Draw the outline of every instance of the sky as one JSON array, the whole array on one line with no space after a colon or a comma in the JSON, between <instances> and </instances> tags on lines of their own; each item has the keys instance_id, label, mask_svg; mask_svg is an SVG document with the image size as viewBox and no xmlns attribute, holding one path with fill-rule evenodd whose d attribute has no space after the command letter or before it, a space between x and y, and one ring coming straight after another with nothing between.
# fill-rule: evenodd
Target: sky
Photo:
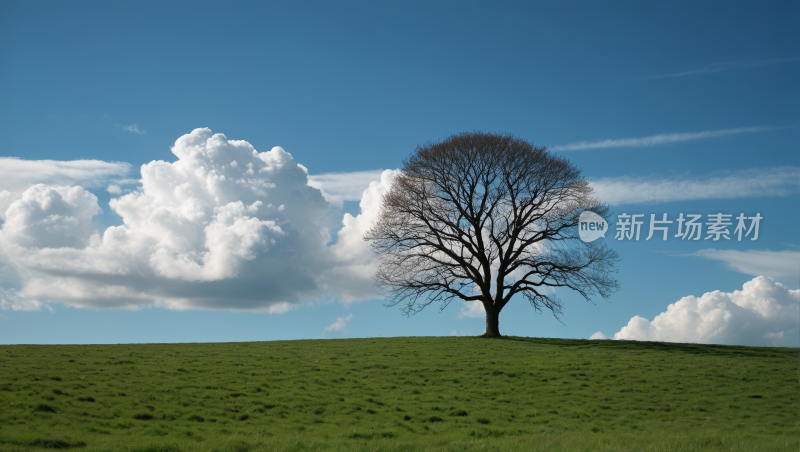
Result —
<instances>
[{"instance_id":1,"label":"sky","mask_svg":"<svg viewBox=\"0 0 800 452\"><path fill-rule=\"evenodd\" d=\"M591 182L598 198L611 206L612 217L603 240L620 254L617 294L590 302L564 289L556 292L565 305L562 319L538 313L522 298L512 300L500 315L500 333L515 336L644 340L800 347L800 152L800 31L800 5L793 2L568 2L59 2L0 2L0 301L0 344L220 342L356 337L480 335L486 326L481 306L455 301L441 311L434 304L410 318L383 303L371 281L375 256L362 240L397 170L418 145L470 130L511 133L570 159ZM679 219L699 218L701 237L678 235ZM617 234L618 224L633 216L643 223L640 236ZM727 236L708 234L716 214L729 223ZM648 230L666 214L668 233ZM738 238L738 216L746 227Z\"/></svg>"}]
</instances>

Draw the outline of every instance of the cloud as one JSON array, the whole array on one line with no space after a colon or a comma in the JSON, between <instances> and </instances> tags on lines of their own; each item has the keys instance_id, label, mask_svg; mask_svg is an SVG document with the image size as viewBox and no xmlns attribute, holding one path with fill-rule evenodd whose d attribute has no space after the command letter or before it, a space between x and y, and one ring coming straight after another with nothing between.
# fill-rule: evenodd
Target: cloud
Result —
<instances>
[{"instance_id":1,"label":"cloud","mask_svg":"<svg viewBox=\"0 0 800 452\"><path fill-rule=\"evenodd\" d=\"M23 192L30 187L37 184L46 184L60 186L71 186L78 185L86 188L101 187L107 184L110 179L126 176L131 170L131 164L120 162L108 162L96 160L57 161L49 160L28 160L10 157L0 157L0 219L5 219L5 213L8 207L15 201L20 198Z\"/></svg>"},{"instance_id":2,"label":"cloud","mask_svg":"<svg viewBox=\"0 0 800 452\"><path fill-rule=\"evenodd\" d=\"M647 147L675 142L688 141L700 139L718 137L743 133L750 133L772 130L776 127L745 127L742 128L712 131L706 131L691 133L678 133L662 134L639 138L608 139L599 141L590 142L584 141L562 145L553 146L548 149L554 151L566 151L596 149L626 147Z\"/></svg>"},{"instance_id":3,"label":"cloud","mask_svg":"<svg viewBox=\"0 0 800 452\"><path fill-rule=\"evenodd\" d=\"M753 276L764 275L777 279L795 280L800 272L800 251L786 250L782 251L760 250L748 250L744 251L732 250L702 249L690 255L724 263L730 269Z\"/></svg>"},{"instance_id":4,"label":"cloud","mask_svg":"<svg viewBox=\"0 0 800 452\"><path fill-rule=\"evenodd\" d=\"M130 125L122 126L122 130L137 134L145 134L145 131L140 131L138 128L137 124L132 124L134 125Z\"/></svg>"},{"instance_id":5,"label":"cloud","mask_svg":"<svg viewBox=\"0 0 800 452\"><path fill-rule=\"evenodd\" d=\"M363 191L360 204L360 214L354 217L348 213L344 214L342 222L343 226L338 233L338 242L329 248L335 256L336 266L326 271L325 276L329 289L334 292L340 294L340 301L347 303L353 301L366 299L375 295L372 277L376 256L362 238L369 228L377 221L382 197L389 189L394 179L399 172L395 170L384 170L380 175L379 180L370 182L367 189Z\"/></svg>"},{"instance_id":6,"label":"cloud","mask_svg":"<svg viewBox=\"0 0 800 452\"><path fill-rule=\"evenodd\" d=\"M122 185L140 184L142 180L136 179L132 179L128 178L126 179L115 179L111 181L115 184Z\"/></svg>"},{"instance_id":7,"label":"cloud","mask_svg":"<svg viewBox=\"0 0 800 452\"><path fill-rule=\"evenodd\" d=\"M785 196L800 193L800 168L790 166L769 168L756 168L730 172L720 172L702 177L694 177L680 176L668 178L650 177L633 178L629 177L602 178L592 182L592 186L598 199L613 205L651 203L706 199L740 198L766 196Z\"/></svg>"},{"instance_id":8,"label":"cloud","mask_svg":"<svg viewBox=\"0 0 800 452\"><path fill-rule=\"evenodd\" d=\"M124 193L128 193L132 192L136 188L123 188L123 186L130 185L138 185L142 182L138 179L115 179L106 187L106 191L112 195L120 195Z\"/></svg>"},{"instance_id":9,"label":"cloud","mask_svg":"<svg viewBox=\"0 0 800 452\"><path fill-rule=\"evenodd\" d=\"M346 323L352 320L354 314L351 314L346 317L338 317L334 323L324 329L324 331L330 332L333 331L339 331L345 333L345 334L350 333L350 330L346 329Z\"/></svg>"},{"instance_id":10,"label":"cloud","mask_svg":"<svg viewBox=\"0 0 800 452\"><path fill-rule=\"evenodd\" d=\"M670 74L645 77L646 79L669 78L718 72L744 68L778 64L792 61L796 58L784 58L782 59L761 60L740 62L732 62L714 63L702 68L675 73Z\"/></svg>"},{"instance_id":11,"label":"cloud","mask_svg":"<svg viewBox=\"0 0 800 452\"><path fill-rule=\"evenodd\" d=\"M450 335L453 336L458 336L458 334L456 330L451 330Z\"/></svg>"},{"instance_id":12,"label":"cloud","mask_svg":"<svg viewBox=\"0 0 800 452\"><path fill-rule=\"evenodd\" d=\"M19 311L41 311L43 307L53 313L54 311L51 306L38 300L21 298L15 290L7 290L0 287L0 309L4 310ZM0 317L7 319L7 317L1 315Z\"/></svg>"},{"instance_id":13,"label":"cloud","mask_svg":"<svg viewBox=\"0 0 800 452\"><path fill-rule=\"evenodd\" d=\"M131 169L131 165L123 162L109 162L97 160L81 160L65 161L43 160L29 160L12 157L0 157L0 191L22 191L35 184L44 183L55 185L80 185L86 187L100 187L105 185L109 179L127 176Z\"/></svg>"},{"instance_id":14,"label":"cloud","mask_svg":"<svg viewBox=\"0 0 800 452\"><path fill-rule=\"evenodd\" d=\"M668 306L666 310L650 321L637 315L632 318L627 325L614 335L614 339L654 341L748 345L789 346L797 347L800 343L800 290L793 290L767 277L759 276L743 285L743 289L728 293L718 291L708 292L699 297L687 296Z\"/></svg>"},{"instance_id":15,"label":"cloud","mask_svg":"<svg viewBox=\"0 0 800 452\"><path fill-rule=\"evenodd\" d=\"M458 316L459 319L464 318L486 318L485 310L480 300L464 301L463 304L465 305L462 307Z\"/></svg>"},{"instance_id":16,"label":"cloud","mask_svg":"<svg viewBox=\"0 0 800 452\"><path fill-rule=\"evenodd\" d=\"M603 332L598 331L590 336L589 339L592 340L604 340L608 338L602 333Z\"/></svg>"},{"instance_id":17,"label":"cloud","mask_svg":"<svg viewBox=\"0 0 800 452\"><path fill-rule=\"evenodd\" d=\"M384 170L372 170L368 171L347 172L335 173L325 173L308 176L310 186L320 189L327 201L334 205L341 207L344 201L357 201L361 200L363 192L368 188L371 182L380 181Z\"/></svg>"},{"instance_id":18,"label":"cloud","mask_svg":"<svg viewBox=\"0 0 800 452\"><path fill-rule=\"evenodd\" d=\"M800 168L790 166L767 168L755 168L736 171L718 172L699 177L682 176L666 177L655 176L634 178L625 176L599 179L592 182L595 193L602 201L615 205L653 203L703 199L739 198L765 196L788 196L800 192ZM326 173L309 177L309 185L320 189L328 201L336 205L341 205L342 200L350 201L360 200L371 183L378 182L386 171L377 170L348 173Z\"/></svg>"},{"instance_id":19,"label":"cloud","mask_svg":"<svg viewBox=\"0 0 800 452\"><path fill-rule=\"evenodd\" d=\"M37 184L25 191L20 199L13 202L6 211L7 218L0 233L4 239L23 247L53 248L68 247L79 247L87 245L94 230L91 220L93 216L100 212L96 197L80 187L52 186Z\"/></svg>"},{"instance_id":20,"label":"cloud","mask_svg":"<svg viewBox=\"0 0 800 452\"><path fill-rule=\"evenodd\" d=\"M361 238L377 213L381 195L389 187L394 171L382 172L380 180L369 184L361 202L362 213L355 217L345 214L338 242L331 247L326 217L330 207L319 190L308 185L307 171L279 146L260 153L245 141L231 140L208 129L197 129L179 138L172 148L175 162L153 161L141 167L141 187L110 201L110 208L122 218L122 224L100 231L90 218L100 211L96 197L80 186L38 184L26 189L9 207L7 220L0 229L0 251L16 271L21 286L11 307L27 301L58 302L74 307L98 309L137 309L153 305L177 310L204 309L280 313L304 303L336 297L346 303L374 296L371 277L373 255Z\"/></svg>"}]
</instances>

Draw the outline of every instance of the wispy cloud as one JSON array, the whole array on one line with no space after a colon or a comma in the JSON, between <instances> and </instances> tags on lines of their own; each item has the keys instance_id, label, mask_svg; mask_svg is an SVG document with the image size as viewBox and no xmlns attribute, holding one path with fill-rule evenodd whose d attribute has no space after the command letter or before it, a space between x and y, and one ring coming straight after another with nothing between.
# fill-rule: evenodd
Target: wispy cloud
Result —
<instances>
[{"instance_id":1,"label":"wispy cloud","mask_svg":"<svg viewBox=\"0 0 800 452\"><path fill-rule=\"evenodd\" d=\"M760 250L729 250L703 249L689 255L724 263L730 269L742 273L754 276L765 275L786 282L795 281L800 267L800 251L786 250L782 251Z\"/></svg>"},{"instance_id":2,"label":"wispy cloud","mask_svg":"<svg viewBox=\"0 0 800 452\"><path fill-rule=\"evenodd\" d=\"M66 161L44 160L29 160L13 157L0 157L0 190L17 191L24 190L34 184L43 183L58 185L80 185L86 187L97 187L105 185L110 179L125 176L133 169L129 163L121 162L109 162L98 160L80 160Z\"/></svg>"},{"instance_id":3,"label":"wispy cloud","mask_svg":"<svg viewBox=\"0 0 800 452\"><path fill-rule=\"evenodd\" d=\"M676 133L662 134L638 138L609 139L597 141L584 141L550 147L551 151L566 151L596 149L624 147L647 147L675 142L690 141L694 140L746 133L760 132L777 129L774 127L745 127L743 128L685 133Z\"/></svg>"},{"instance_id":4,"label":"wispy cloud","mask_svg":"<svg viewBox=\"0 0 800 452\"><path fill-rule=\"evenodd\" d=\"M132 124L134 125L130 125L122 126L122 129L129 132L137 134L145 134L145 131L143 131L139 130L137 124Z\"/></svg>"},{"instance_id":5,"label":"wispy cloud","mask_svg":"<svg viewBox=\"0 0 800 452\"><path fill-rule=\"evenodd\" d=\"M646 77L643 79L649 79L668 78L719 72L731 70L777 64L793 61L796 58L784 58L780 59L760 60L740 62L732 62L714 63L701 68L676 73Z\"/></svg>"},{"instance_id":6,"label":"wispy cloud","mask_svg":"<svg viewBox=\"0 0 800 452\"><path fill-rule=\"evenodd\" d=\"M326 327L324 331L328 332L335 331L340 331L346 334L350 332L346 327L346 323L352 320L354 314L351 314L346 317L338 317L336 321L332 324L330 326Z\"/></svg>"},{"instance_id":7,"label":"wispy cloud","mask_svg":"<svg viewBox=\"0 0 800 452\"><path fill-rule=\"evenodd\" d=\"M719 172L700 177L681 176L666 178L656 176L637 178L626 177L602 178L591 183L597 198L612 205L669 202L686 200L743 198L765 196L785 196L800 193L800 167L755 168L731 172Z\"/></svg>"},{"instance_id":8,"label":"wispy cloud","mask_svg":"<svg viewBox=\"0 0 800 452\"><path fill-rule=\"evenodd\" d=\"M381 180L381 176L384 170L369 170L365 171L334 173L325 173L308 176L308 185L321 190L327 201L338 206L342 206L343 201L360 201L364 192L369 186L371 182L377 182Z\"/></svg>"},{"instance_id":9,"label":"wispy cloud","mask_svg":"<svg viewBox=\"0 0 800 452\"><path fill-rule=\"evenodd\" d=\"M720 199L743 198L766 196L788 196L800 192L800 167L780 167L754 168L736 171L722 171L699 176L690 175L633 177L624 176L598 179L592 182L595 194L602 201L613 205L628 204L641 204L706 199ZM309 185L332 191L325 194L331 199L358 200L362 191L372 181L380 178L380 170L348 173L323 174L316 176L309 176ZM464 308L461 317L484 316L482 307L478 302Z\"/></svg>"},{"instance_id":10,"label":"wispy cloud","mask_svg":"<svg viewBox=\"0 0 800 452\"><path fill-rule=\"evenodd\" d=\"M127 185L138 184L142 183L140 179L134 179L128 178L126 179L115 179L110 181L114 183L114 184L123 185Z\"/></svg>"}]
</instances>

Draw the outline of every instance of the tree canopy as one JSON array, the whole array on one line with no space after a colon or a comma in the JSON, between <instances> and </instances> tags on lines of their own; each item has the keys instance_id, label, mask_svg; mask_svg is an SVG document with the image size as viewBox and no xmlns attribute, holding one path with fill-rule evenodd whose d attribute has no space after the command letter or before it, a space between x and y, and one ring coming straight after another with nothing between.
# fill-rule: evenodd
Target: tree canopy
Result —
<instances>
[{"instance_id":1,"label":"tree canopy","mask_svg":"<svg viewBox=\"0 0 800 452\"><path fill-rule=\"evenodd\" d=\"M614 276L619 256L601 241L587 242L580 240L578 229L580 214L587 210L607 219L609 207L595 199L590 184L570 161L513 135L473 132L457 134L421 145L404 161L400 172L383 198L378 220L364 237L379 255L374 281L390 306L400 305L405 314L415 314L436 301L442 310L454 299L481 303L486 313L486 337L499 337L499 314L515 295L521 295L539 312L549 310L559 319L564 305L555 290L566 288L573 290L590 302L595 295L606 299L620 287Z\"/></svg>"}]
</instances>

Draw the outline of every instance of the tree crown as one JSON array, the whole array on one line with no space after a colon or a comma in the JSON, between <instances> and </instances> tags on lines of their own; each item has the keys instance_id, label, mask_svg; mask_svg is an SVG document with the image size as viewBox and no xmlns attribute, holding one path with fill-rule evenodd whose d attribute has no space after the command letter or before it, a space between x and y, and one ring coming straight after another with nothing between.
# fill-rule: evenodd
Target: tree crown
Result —
<instances>
[{"instance_id":1,"label":"tree crown","mask_svg":"<svg viewBox=\"0 0 800 452\"><path fill-rule=\"evenodd\" d=\"M580 215L586 209L606 218L609 208L592 197L592 188L576 166L566 159L513 135L474 132L456 134L440 141L432 141L417 147L414 153L404 161L401 171L383 198L378 220L364 237L379 256L375 280L390 306L401 304L405 314L418 312L434 301L440 301L442 310L454 299L482 301L485 311L497 313L517 294L522 294L539 312L543 307L559 317L563 305L553 290L562 286L577 291L587 300L596 295L606 298L619 287L612 275L619 255L602 244L581 242L577 229Z\"/></svg>"}]
</instances>

